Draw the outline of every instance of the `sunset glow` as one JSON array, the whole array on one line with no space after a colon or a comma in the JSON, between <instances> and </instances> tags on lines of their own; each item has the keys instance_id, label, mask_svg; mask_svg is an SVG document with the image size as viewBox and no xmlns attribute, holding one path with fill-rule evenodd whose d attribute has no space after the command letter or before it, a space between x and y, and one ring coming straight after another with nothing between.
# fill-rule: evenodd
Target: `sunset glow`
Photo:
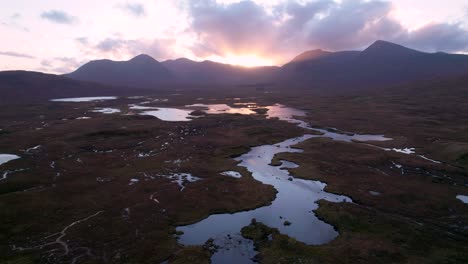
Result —
<instances>
[{"instance_id":1,"label":"sunset glow","mask_svg":"<svg viewBox=\"0 0 468 264\"><path fill-rule=\"evenodd\" d=\"M430 52L441 51L455 53L468 53L468 21L466 0L452 0L449 5L440 1L408 0L334 0L276 0L272 1L260 0L176 0L141 1L137 0L67 1L48 0L40 4L26 0L5 3L0 11L0 34L7 37L0 44L0 70L22 69L55 73L67 73L94 59L128 60L139 54L147 54L160 61L184 57L198 61L207 60L249 67L275 65L279 66L288 62L298 54L306 50L319 49L332 51L347 50L362 50L378 39L399 43L414 49Z\"/></svg>"},{"instance_id":2,"label":"sunset glow","mask_svg":"<svg viewBox=\"0 0 468 264\"><path fill-rule=\"evenodd\" d=\"M275 65L274 61L272 59L266 58L261 57L253 54L245 55L235 55L229 54L224 57L214 56L207 58L211 60L222 63L241 66L247 67L266 66L270 66Z\"/></svg>"}]
</instances>

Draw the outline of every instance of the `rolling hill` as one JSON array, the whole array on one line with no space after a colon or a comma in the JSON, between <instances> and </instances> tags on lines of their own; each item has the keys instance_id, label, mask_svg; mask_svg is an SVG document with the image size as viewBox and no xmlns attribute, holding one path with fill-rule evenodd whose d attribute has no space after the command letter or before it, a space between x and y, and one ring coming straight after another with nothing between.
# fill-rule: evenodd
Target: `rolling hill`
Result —
<instances>
[{"instance_id":1,"label":"rolling hill","mask_svg":"<svg viewBox=\"0 0 468 264\"><path fill-rule=\"evenodd\" d=\"M55 98L68 97L95 96L118 95L133 95L145 92L138 90L131 90L115 87L111 87L103 85L74 80L63 76L36 72L20 71L4 71L0 73L0 104L23 103L30 103L42 101Z\"/></svg>"}]
</instances>

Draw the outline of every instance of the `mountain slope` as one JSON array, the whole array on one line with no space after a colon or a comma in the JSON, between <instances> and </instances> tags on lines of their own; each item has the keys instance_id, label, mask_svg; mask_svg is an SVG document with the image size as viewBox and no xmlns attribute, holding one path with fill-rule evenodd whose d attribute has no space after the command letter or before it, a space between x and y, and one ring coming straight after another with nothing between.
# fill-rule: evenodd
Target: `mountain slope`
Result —
<instances>
[{"instance_id":1,"label":"mountain slope","mask_svg":"<svg viewBox=\"0 0 468 264\"><path fill-rule=\"evenodd\" d=\"M116 86L122 86L144 88L156 88L160 85L169 82L173 80L173 75L160 63L148 55L139 55L128 61L122 61L100 60L92 61L84 65L73 72L65 75L66 76L76 80L81 80Z\"/></svg>"},{"instance_id":2,"label":"mountain slope","mask_svg":"<svg viewBox=\"0 0 468 264\"><path fill-rule=\"evenodd\" d=\"M74 79L89 81L116 86L122 86L144 88L154 88L197 85L213 87L217 85L226 86L248 85L262 83L276 83L278 88L297 87L322 91L326 90L341 91L357 90L367 88L395 86L412 82L444 78L468 73L468 56L463 55L440 53L426 53L404 47L400 45L384 41L377 41L363 51L346 51L332 52L320 50L307 51L297 56L290 62L281 67L254 67L250 68L208 61L197 62L184 58L169 60L160 63L147 55L140 55L128 61L119 62L107 60L91 61L72 73L65 75Z\"/></svg>"},{"instance_id":3,"label":"mountain slope","mask_svg":"<svg viewBox=\"0 0 468 264\"><path fill-rule=\"evenodd\" d=\"M0 73L0 104L31 103L55 98L68 97L96 96L115 95L134 94L138 91L132 90L128 90L91 83L73 80L67 77L50 74L46 74L37 72L19 71L5 71Z\"/></svg>"},{"instance_id":4,"label":"mountain slope","mask_svg":"<svg viewBox=\"0 0 468 264\"><path fill-rule=\"evenodd\" d=\"M180 58L175 60L168 60L161 63L172 72L177 79L187 83L225 84L236 85L250 83L269 81L279 69L279 67L270 66L260 67L253 67L249 68L214 62L206 60L201 62L194 61L184 58Z\"/></svg>"},{"instance_id":5,"label":"mountain slope","mask_svg":"<svg viewBox=\"0 0 468 264\"><path fill-rule=\"evenodd\" d=\"M393 86L415 81L421 81L460 75L468 72L468 56L442 53L426 53L410 49L393 43L382 41L377 41L363 51L322 52L321 55L300 60L295 59L289 63L283 66L276 80L282 82L292 82L305 86L321 88L332 88L338 90L343 90L368 87Z\"/></svg>"}]
</instances>

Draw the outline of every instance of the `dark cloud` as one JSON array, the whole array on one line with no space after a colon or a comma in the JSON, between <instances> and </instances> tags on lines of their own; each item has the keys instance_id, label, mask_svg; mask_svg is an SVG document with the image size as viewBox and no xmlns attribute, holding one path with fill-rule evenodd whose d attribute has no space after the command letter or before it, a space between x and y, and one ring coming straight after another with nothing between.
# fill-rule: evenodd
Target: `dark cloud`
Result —
<instances>
[{"instance_id":1,"label":"dark cloud","mask_svg":"<svg viewBox=\"0 0 468 264\"><path fill-rule=\"evenodd\" d=\"M48 20L55 23L62 24L66 24L70 25L76 23L78 19L75 17L70 15L63 11L59 10L51 10L41 13L41 18Z\"/></svg>"},{"instance_id":2,"label":"dark cloud","mask_svg":"<svg viewBox=\"0 0 468 264\"><path fill-rule=\"evenodd\" d=\"M389 14L391 10L391 3L380 1L366 2L358 0L348 0L338 4L330 5L327 11L328 14L322 18L309 20L302 26L305 33L306 42L311 45L335 50L339 50L353 48L359 48L366 45L370 42L380 39L388 39L401 34L403 28L395 21L389 18Z\"/></svg>"},{"instance_id":3,"label":"dark cloud","mask_svg":"<svg viewBox=\"0 0 468 264\"><path fill-rule=\"evenodd\" d=\"M34 59L35 57L31 55L27 54L14 52L8 51L0 51L0 55L14 57L23 58Z\"/></svg>"},{"instance_id":4,"label":"dark cloud","mask_svg":"<svg viewBox=\"0 0 468 264\"><path fill-rule=\"evenodd\" d=\"M413 47L419 48L424 50L435 51L468 51L468 32L459 25L461 24L430 24L423 27L412 33L407 35L407 38L403 42Z\"/></svg>"},{"instance_id":5,"label":"dark cloud","mask_svg":"<svg viewBox=\"0 0 468 264\"><path fill-rule=\"evenodd\" d=\"M146 16L146 10L144 5L140 3L130 2L126 2L128 3L118 5L119 8L136 17L141 17Z\"/></svg>"},{"instance_id":6,"label":"dark cloud","mask_svg":"<svg viewBox=\"0 0 468 264\"><path fill-rule=\"evenodd\" d=\"M258 50L269 50L271 45L267 42L277 39L277 33L273 24L272 16L268 14L263 7L251 1L244 1L228 5L227 6L216 3L216 1L206 0L208 1L190 1L189 7L189 11L192 18L192 28L197 34L200 41L194 48L197 55L216 54L222 54L226 51L233 52L242 52L250 50L254 47Z\"/></svg>"},{"instance_id":7,"label":"dark cloud","mask_svg":"<svg viewBox=\"0 0 468 264\"><path fill-rule=\"evenodd\" d=\"M191 28L197 36L197 42L191 49L199 56L206 56L212 54L223 55L229 53L240 54L248 52L271 57L287 57L307 49L320 48L331 50L362 49L376 40L381 39L396 42L427 51L442 51L451 52L468 51L468 31L458 24L449 24L445 23L431 24L414 31L410 31L390 15L393 8L392 4L387 1L344 0L339 3L331 0L319 0L306 2L293 0L285 1L275 6L270 10L261 5L249 0L228 4L220 4L213 0L196 0L186 2L186 7L191 23Z\"/></svg>"}]
</instances>

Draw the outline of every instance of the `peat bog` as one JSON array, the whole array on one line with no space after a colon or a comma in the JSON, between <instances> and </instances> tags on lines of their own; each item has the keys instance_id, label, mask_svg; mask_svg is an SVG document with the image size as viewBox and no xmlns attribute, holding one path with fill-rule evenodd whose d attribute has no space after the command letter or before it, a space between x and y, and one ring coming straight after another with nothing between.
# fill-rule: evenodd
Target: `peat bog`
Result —
<instances>
[{"instance_id":1,"label":"peat bog","mask_svg":"<svg viewBox=\"0 0 468 264\"><path fill-rule=\"evenodd\" d=\"M240 92L217 93L182 91L177 95L163 93L136 97L119 96L109 100L66 100L20 105L6 105L0 116L0 153L17 156L1 156L0 174L6 176L0 182L0 261L7 263L208 263L226 263L226 259L241 256L246 262L277 263L464 263L468 258L467 238L468 206L463 201L468 194L466 121L466 114L455 110L466 105L466 100L453 98L452 110L434 100L429 97L400 97L385 93L366 96L321 96L288 92ZM194 226L205 224L214 233L202 232L196 241L190 241L191 232L198 232ZM260 211L283 207L273 213L255 214ZM281 110L286 107L293 107L285 116ZM229 231L216 233L216 225ZM436 124L423 122L429 116ZM306 234L318 233L317 240ZM232 220L211 220L225 217ZM433 110L444 107L444 112Z\"/></svg>"}]
</instances>

